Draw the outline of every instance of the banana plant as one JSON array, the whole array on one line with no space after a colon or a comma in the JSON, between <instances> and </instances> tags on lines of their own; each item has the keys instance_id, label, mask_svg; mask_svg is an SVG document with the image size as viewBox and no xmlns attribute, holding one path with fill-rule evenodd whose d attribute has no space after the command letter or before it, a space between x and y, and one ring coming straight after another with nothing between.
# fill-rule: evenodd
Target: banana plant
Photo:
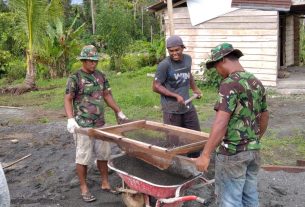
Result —
<instances>
[{"instance_id":1,"label":"banana plant","mask_svg":"<svg viewBox=\"0 0 305 207\"><path fill-rule=\"evenodd\" d=\"M79 42L80 36L84 31L85 23L81 24L80 26L76 27L76 22L79 16L77 15L69 27L65 29L62 20L58 18L51 24L49 24L46 31L48 38L45 39L43 45L40 49L37 59L38 62L43 64L47 66L49 70L49 74L51 78L62 77L66 75L68 71L68 67L70 62L71 62L71 58L75 59L76 54L79 50Z\"/></svg>"}]
</instances>

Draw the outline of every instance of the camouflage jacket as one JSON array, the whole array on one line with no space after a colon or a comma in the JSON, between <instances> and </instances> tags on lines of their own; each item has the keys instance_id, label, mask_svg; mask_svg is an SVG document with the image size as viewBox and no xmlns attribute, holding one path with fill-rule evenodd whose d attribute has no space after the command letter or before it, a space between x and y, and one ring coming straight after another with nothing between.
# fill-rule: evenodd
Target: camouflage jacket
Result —
<instances>
[{"instance_id":1,"label":"camouflage jacket","mask_svg":"<svg viewBox=\"0 0 305 207\"><path fill-rule=\"evenodd\" d=\"M67 82L66 89L66 94L71 94L73 97L73 112L77 123L82 127L100 127L105 124L104 115L104 103L103 94L106 89L110 88L109 83L105 76L102 72L96 70L91 74L86 73L80 70L74 74L69 77Z\"/></svg>"},{"instance_id":2,"label":"camouflage jacket","mask_svg":"<svg viewBox=\"0 0 305 207\"><path fill-rule=\"evenodd\" d=\"M267 111L266 94L265 88L262 84L253 74L246 72L236 72L231 74L225 79L222 82L219 89L219 99L216 103L214 108L216 111L221 110L230 113L231 115L225 136L221 144L218 148L217 151L222 154L232 155L241 151L252 150L257 150L261 148L259 137L259 119L261 112Z\"/></svg>"}]
</instances>

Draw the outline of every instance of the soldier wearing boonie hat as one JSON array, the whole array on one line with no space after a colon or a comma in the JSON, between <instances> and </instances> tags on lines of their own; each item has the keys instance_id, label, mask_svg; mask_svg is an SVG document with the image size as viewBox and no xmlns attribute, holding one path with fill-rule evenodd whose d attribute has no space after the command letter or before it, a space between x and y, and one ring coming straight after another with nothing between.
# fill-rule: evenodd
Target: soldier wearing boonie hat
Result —
<instances>
[{"instance_id":1,"label":"soldier wearing boonie hat","mask_svg":"<svg viewBox=\"0 0 305 207\"><path fill-rule=\"evenodd\" d=\"M80 55L76 58L82 62L82 68L68 78L64 101L65 111L68 118L67 129L74 137L76 148L76 156L75 161L77 174L79 178L81 195L83 200L86 202L91 202L97 199L90 193L90 192L86 182L87 171L87 167L92 159L96 159L97 166L101 175L100 189L113 193L108 178L108 168L107 163L111 153L111 147L109 142L103 141L77 132L76 128L99 128L105 125L104 112L105 103L115 112L119 122L126 120L128 119L123 113L112 97L110 85L104 74L96 69L99 59L99 55L95 46L91 45L87 45L82 48Z\"/></svg>"},{"instance_id":2,"label":"soldier wearing boonie hat","mask_svg":"<svg viewBox=\"0 0 305 207\"><path fill-rule=\"evenodd\" d=\"M223 43L211 49L211 59L206 62L206 69L215 67L218 73L224 78L219 87L218 100L214 107L216 113L209 138L200 157L196 159L196 165L198 170L203 171L207 171L211 159L211 155L216 149L215 168L215 193L217 196L218 205L223 207L240 206L259 206L257 186L257 176L260 166L260 153L261 145L260 140L266 130L268 124L269 114L267 110L266 91L260 80L250 73L245 71L238 59L244 54L238 49L234 49L232 45L228 43Z\"/></svg>"},{"instance_id":3,"label":"soldier wearing boonie hat","mask_svg":"<svg viewBox=\"0 0 305 207\"><path fill-rule=\"evenodd\" d=\"M169 56L159 63L153 83L153 91L160 94L162 110L163 112L163 123L200 131L200 126L196 110L192 103L185 104L185 100L190 98L189 91L190 87L195 95L196 94L201 98L202 93L198 87L197 87L191 72L192 60L191 56L183 53L185 46L181 37L177 35L172 35L166 41L166 46ZM177 138L168 139L169 144L174 144L178 142ZM200 152L197 152L187 155L191 157L198 157Z\"/></svg>"},{"instance_id":4,"label":"soldier wearing boonie hat","mask_svg":"<svg viewBox=\"0 0 305 207\"><path fill-rule=\"evenodd\" d=\"M99 60L99 56L96 48L94 45L88 45L84 46L81 52L79 57L76 58L79 60L92 60L97 61Z\"/></svg>"},{"instance_id":5,"label":"soldier wearing boonie hat","mask_svg":"<svg viewBox=\"0 0 305 207\"><path fill-rule=\"evenodd\" d=\"M206 62L206 68L209 69L213 67L214 67L215 63L221 60L226 56L230 54L234 54L237 58L239 58L244 55L243 54L240 50L236 49L234 49L232 45L228 43L223 43L217 46L212 49L211 50L211 59Z\"/></svg>"}]
</instances>

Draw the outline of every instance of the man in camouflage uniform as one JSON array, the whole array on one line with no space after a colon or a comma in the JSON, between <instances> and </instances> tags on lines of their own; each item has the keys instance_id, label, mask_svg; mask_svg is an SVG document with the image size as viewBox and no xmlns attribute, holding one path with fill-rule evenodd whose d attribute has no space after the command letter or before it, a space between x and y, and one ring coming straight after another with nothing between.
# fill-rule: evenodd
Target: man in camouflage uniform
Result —
<instances>
[{"instance_id":1,"label":"man in camouflage uniform","mask_svg":"<svg viewBox=\"0 0 305 207\"><path fill-rule=\"evenodd\" d=\"M222 43L211 50L211 59L206 63L207 69L215 67L217 71L224 79L221 83L219 89L219 99L215 105L216 116L210 134L209 139L200 157L196 159L197 169L201 171L207 171L210 161L211 154L217 147L215 162L215 193L220 207L230 207L249 206L254 207L259 206L257 187L257 176L260 166L260 156L259 151L261 147L260 140L267 128L269 116L267 109L265 89L261 82L252 74L245 71L239 62L239 58L243 55L241 51L233 48L232 44Z\"/></svg>"},{"instance_id":2,"label":"man in camouflage uniform","mask_svg":"<svg viewBox=\"0 0 305 207\"><path fill-rule=\"evenodd\" d=\"M96 69L99 58L96 48L92 45L86 45L82 50L78 59L82 62L82 68L68 78L65 95L64 102L65 109L68 120L67 128L69 132L73 134L76 146L76 170L79 178L81 194L84 201L89 202L94 201L95 197L91 195L86 182L87 166L94 155L97 160L97 167L101 174L101 182L100 187L104 190L110 191L110 185L108 179L108 171L107 160L109 159L111 152L110 144L107 142L89 137L85 135L75 132L75 129L81 127L87 127L96 128L104 126L105 122L104 115L104 101L115 112L117 117L121 120L127 119L113 99L109 83L104 74Z\"/></svg>"}]
</instances>

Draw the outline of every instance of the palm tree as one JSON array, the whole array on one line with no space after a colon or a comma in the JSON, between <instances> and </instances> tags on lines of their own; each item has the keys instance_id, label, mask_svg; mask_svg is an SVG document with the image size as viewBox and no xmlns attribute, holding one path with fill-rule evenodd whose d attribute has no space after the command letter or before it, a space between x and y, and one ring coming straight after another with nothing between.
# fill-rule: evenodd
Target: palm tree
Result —
<instances>
[{"instance_id":1,"label":"palm tree","mask_svg":"<svg viewBox=\"0 0 305 207\"><path fill-rule=\"evenodd\" d=\"M27 65L27 69L25 80L23 85L14 88L10 91L16 94L20 94L28 91L37 89L35 84L36 78L35 53L39 52L39 48L43 41L43 39L47 37L45 32L50 21L63 15L63 8L61 4L61 0L10 0L9 3L10 8L17 13L20 19L20 25L26 33L27 38L26 61Z\"/></svg>"}]
</instances>

